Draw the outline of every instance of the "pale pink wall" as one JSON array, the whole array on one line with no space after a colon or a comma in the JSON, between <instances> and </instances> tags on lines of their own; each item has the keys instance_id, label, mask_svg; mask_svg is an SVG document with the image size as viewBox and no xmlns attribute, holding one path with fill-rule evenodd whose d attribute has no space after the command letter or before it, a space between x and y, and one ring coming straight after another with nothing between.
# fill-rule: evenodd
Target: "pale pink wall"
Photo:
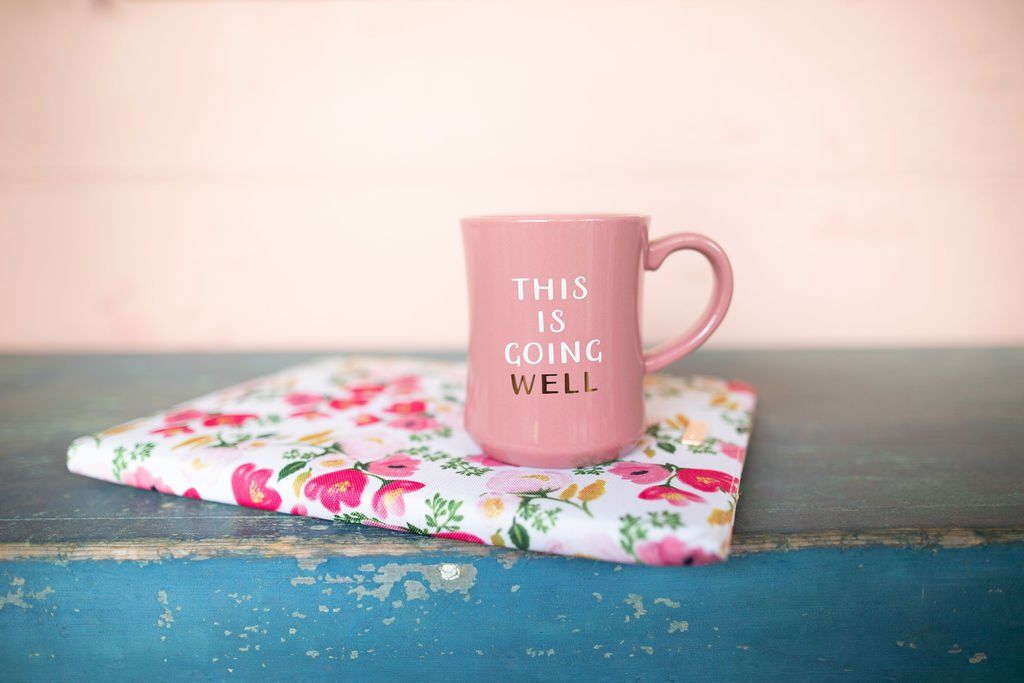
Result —
<instances>
[{"instance_id":1,"label":"pale pink wall","mask_svg":"<svg viewBox=\"0 0 1024 683\"><path fill-rule=\"evenodd\" d=\"M2 3L0 11L0 348L6 350L461 346L466 329L458 216L478 212L614 210L653 213L656 234L679 229L705 230L727 246L737 273L736 303L714 342L719 345L988 344L1024 340L1024 3L983 1L550 2L393 0L295 3ZM674 259L649 280L647 329L651 340L669 335L696 313L707 291L705 266L692 257Z\"/></svg>"}]
</instances>

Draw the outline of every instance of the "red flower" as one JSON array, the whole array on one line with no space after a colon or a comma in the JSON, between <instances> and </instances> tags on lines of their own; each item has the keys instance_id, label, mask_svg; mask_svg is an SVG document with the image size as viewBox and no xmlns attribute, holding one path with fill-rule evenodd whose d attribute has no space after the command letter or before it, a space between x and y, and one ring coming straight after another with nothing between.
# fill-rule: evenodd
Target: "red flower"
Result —
<instances>
[{"instance_id":1,"label":"red flower","mask_svg":"<svg viewBox=\"0 0 1024 683\"><path fill-rule=\"evenodd\" d=\"M687 505L691 502L704 502L704 498L696 494L671 487L671 486L652 486L639 493L639 498L645 500L666 500L671 504L675 506L683 506Z\"/></svg>"},{"instance_id":2,"label":"red flower","mask_svg":"<svg viewBox=\"0 0 1024 683\"><path fill-rule=\"evenodd\" d=\"M610 473L637 484L651 484L656 482L663 481L669 477L671 473L668 469L662 466L654 464L649 465L638 462L618 462L609 469Z\"/></svg>"},{"instance_id":3,"label":"red flower","mask_svg":"<svg viewBox=\"0 0 1024 683\"><path fill-rule=\"evenodd\" d=\"M403 495L422 489L425 485L418 482L402 480L397 480L389 483L380 488L373 496L372 505L375 514L382 519L386 519L389 515L402 516L406 511Z\"/></svg>"},{"instance_id":4,"label":"red flower","mask_svg":"<svg viewBox=\"0 0 1024 683\"><path fill-rule=\"evenodd\" d=\"M368 399L360 396L356 396L352 398L342 398L334 399L329 402L330 407L339 410L344 410L356 406L365 405L368 401Z\"/></svg>"},{"instance_id":5,"label":"red flower","mask_svg":"<svg viewBox=\"0 0 1024 683\"><path fill-rule=\"evenodd\" d=\"M203 421L203 425L208 427L219 426L231 426L238 427L243 425L248 420L257 418L257 414L217 414L209 417Z\"/></svg>"},{"instance_id":6,"label":"red flower","mask_svg":"<svg viewBox=\"0 0 1024 683\"><path fill-rule=\"evenodd\" d=\"M190 498L198 500L201 500L201 497L197 491L194 487L192 487L185 491L182 495L183 497Z\"/></svg>"},{"instance_id":7,"label":"red flower","mask_svg":"<svg viewBox=\"0 0 1024 683\"><path fill-rule=\"evenodd\" d=\"M187 425L183 424L173 424L165 427L152 430L151 434L160 434L165 437L170 437L179 434L186 434L193 433L194 430Z\"/></svg>"},{"instance_id":8,"label":"red flower","mask_svg":"<svg viewBox=\"0 0 1024 683\"><path fill-rule=\"evenodd\" d=\"M272 469L256 469L256 464L248 463L240 466L233 472L231 480L232 488L235 498L239 505L254 508L268 510L276 510L280 505L282 501L280 494L274 489L267 486L267 481L274 474Z\"/></svg>"},{"instance_id":9,"label":"red flower","mask_svg":"<svg viewBox=\"0 0 1024 683\"><path fill-rule=\"evenodd\" d=\"M164 418L165 422L170 423L186 422L194 419L198 419L206 417L208 413L192 409L184 409L165 415Z\"/></svg>"},{"instance_id":10,"label":"red flower","mask_svg":"<svg viewBox=\"0 0 1024 683\"><path fill-rule=\"evenodd\" d=\"M418 469L420 461L402 454L397 454L371 463L368 468L369 472L378 476L390 478L393 477L405 477L412 476Z\"/></svg>"},{"instance_id":11,"label":"red flower","mask_svg":"<svg viewBox=\"0 0 1024 683\"><path fill-rule=\"evenodd\" d=\"M460 541L480 544L484 544L483 540L476 536L462 531L445 531L433 535L437 538L451 539Z\"/></svg>"},{"instance_id":12,"label":"red flower","mask_svg":"<svg viewBox=\"0 0 1024 683\"><path fill-rule=\"evenodd\" d=\"M293 515L306 516L308 515L308 511L305 505L300 504L295 504L291 509L289 513Z\"/></svg>"},{"instance_id":13,"label":"red flower","mask_svg":"<svg viewBox=\"0 0 1024 683\"><path fill-rule=\"evenodd\" d=\"M397 402L384 409L386 412L405 415L413 415L423 413L427 407L425 402L421 400L406 402Z\"/></svg>"},{"instance_id":14,"label":"red flower","mask_svg":"<svg viewBox=\"0 0 1024 683\"><path fill-rule=\"evenodd\" d=\"M355 418L354 422L356 426L366 426L380 421L380 419L372 415L367 414L363 414Z\"/></svg>"},{"instance_id":15,"label":"red flower","mask_svg":"<svg viewBox=\"0 0 1024 683\"><path fill-rule=\"evenodd\" d=\"M698 490L705 492L713 492L717 490L728 493L734 493L738 487L738 480L729 474L713 470L701 469L681 469L676 472L678 480Z\"/></svg>"},{"instance_id":16,"label":"red flower","mask_svg":"<svg viewBox=\"0 0 1024 683\"><path fill-rule=\"evenodd\" d=\"M734 381L729 381L727 386L729 391L736 393L744 393L755 394L755 388L750 384L740 381Z\"/></svg>"},{"instance_id":17,"label":"red flower","mask_svg":"<svg viewBox=\"0 0 1024 683\"><path fill-rule=\"evenodd\" d=\"M333 512L339 512L341 503L353 509L358 506L367 481L366 475L360 471L353 469L343 469L326 473L310 479L304 487L304 493L307 498L314 500L319 499L325 508Z\"/></svg>"},{"instance_id":18,"label":"red flower","mask_svg":"<svg viewBox=\"0 0 1024 683\"><path fill-rule=\"evenodd\" d=\"M745 448L734 444L726 443L721 443L720 450L722 454L737 461L742 464L745 459Z\"/></svg>"},{"instance_id":19,"label":"red flower","mask_svg":"<svg viewBox=\"0 0 1024 683\"><path fill-rule=\"evenodd\" d=\"M308 407L313 406L319 403L323 400L322 396L316 394L299 392L293 392L284 397L284 401L291 406L300 407Z\"/></svg>"},{"instance_id":20,"label":"red flower","mask_svg":"<svg viewBox=\"0 0 1024 683\"><path fill-rule=\"evenodd\" d=\"M348 390L365 402L385 389L385 385L381 384L365 384L348 387Z\"/></svg>"},{"instance_id":21,"label":"red flower","mask_svg":"<svg viewBox=\"0 0 1024 683\"><path fill-rule=\"evenodd\" d=\"M687 546L674 536L667 536L659 542L649 541L636 544L636 556L643 564L661 566L696 565L705 565L718 562L723 559L716 554L697 548L691 548Z\"/></svg>"},{"instance_id":22,"label":"red flower","mask_svg":"<svg viewBox=\"0 0 1024 683\"><path fill-rule=\"evenodd\" d=\"M411 431L421 431L435 429L441 426L439 422L429 417L421 415L410 415L408 416L395 419L388 422L388 426Z\"/></svg>"}]
</instances>

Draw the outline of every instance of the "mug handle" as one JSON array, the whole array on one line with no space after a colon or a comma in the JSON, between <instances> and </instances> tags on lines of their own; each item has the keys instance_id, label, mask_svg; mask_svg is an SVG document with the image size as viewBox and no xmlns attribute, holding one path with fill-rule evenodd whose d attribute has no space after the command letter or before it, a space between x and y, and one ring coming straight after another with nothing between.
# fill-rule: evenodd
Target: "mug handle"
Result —
<instances>
[{"instance_id":1,"label":"mug handle","mask_svg":"<svg viewBox=\"0 0 1024 683\"><path fill-rule=\"evenodd\" d=\"M679 233L654 240L648 244L644 264L645 270L653 271L658 269L668 255L679 250L694 250L703 255L711 264L714 280L710 302L700 318L683 336L662 343L644 354L645 373L654 372L691 353L701 346L720 325L730 305L733 289L733 276L730 262L721 246L706 236L694 233Z\"/></svg>"}]
</instances>

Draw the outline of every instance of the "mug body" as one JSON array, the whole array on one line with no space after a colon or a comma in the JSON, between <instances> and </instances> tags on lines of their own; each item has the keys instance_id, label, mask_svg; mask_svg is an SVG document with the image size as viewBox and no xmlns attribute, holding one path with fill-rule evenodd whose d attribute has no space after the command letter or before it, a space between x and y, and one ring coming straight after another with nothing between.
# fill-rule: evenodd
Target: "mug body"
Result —
<instances>
[{"instance_id":1,"label":"mug body","mask_svg":"<svg viewBox=\"0 0 1024 683\"><path fill-rule=\"evenodd\" d=\"M642 393L644 366L640 329L641 278L647 245L648 218L636 215L479 216L462 220L469 291L470 323L466 429L486 454L512 464L542 467L572 467L612 460L634 445L645 427Z\"/></svg>"}]
</instances>

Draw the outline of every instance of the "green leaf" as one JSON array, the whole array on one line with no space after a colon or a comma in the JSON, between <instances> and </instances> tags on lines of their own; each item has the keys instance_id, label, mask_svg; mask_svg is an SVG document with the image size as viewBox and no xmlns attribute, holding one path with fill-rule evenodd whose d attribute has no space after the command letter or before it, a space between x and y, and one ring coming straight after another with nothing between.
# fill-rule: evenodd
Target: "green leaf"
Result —
<instances>
[{"instance_id":1,"label":"green leaf","mask_svg":"<svg viewBox=\"0 0 1024 683\"><path fill-rule=\"evenodd\" d=\"M281 469L276 480L280 481L286 477L291 475L303 469L307 466L307 461L297 461L291 462Z\"/></svg>"},{"instance_id":2,"label":"green leaf","mask_svg":"<svg viewBox=\"0 0 1024 683\"><path fill-rule=\"evenodd\" d=\"M369 519L367 515L359 512L349 512L347 513L337 514L333 517L335 522L352 523L362 523L366 520Z\"/></svg>"},{"instance_id":3,"label":"green leaf","mask_svg":"<svg viewBox=\"0 0 1024 683\"><path fill-rule=\"evenodd\" d=\"M675 445L667 442L658 442L657 445L660 449L664 450L670 453L675 453L676 449Z\"/></svg>"},{"instance_id":4,"label":"green leaf","mask_svg":"<svg viewBox=\"0 0 1024 683\"><path fill-rule=\"evenodd\" d=\"M530 540L526 528L514 519L512 525L509 530L509 535L510 539L515 546L522 550L529 550Z\"/></svg>"}]
</instances>

